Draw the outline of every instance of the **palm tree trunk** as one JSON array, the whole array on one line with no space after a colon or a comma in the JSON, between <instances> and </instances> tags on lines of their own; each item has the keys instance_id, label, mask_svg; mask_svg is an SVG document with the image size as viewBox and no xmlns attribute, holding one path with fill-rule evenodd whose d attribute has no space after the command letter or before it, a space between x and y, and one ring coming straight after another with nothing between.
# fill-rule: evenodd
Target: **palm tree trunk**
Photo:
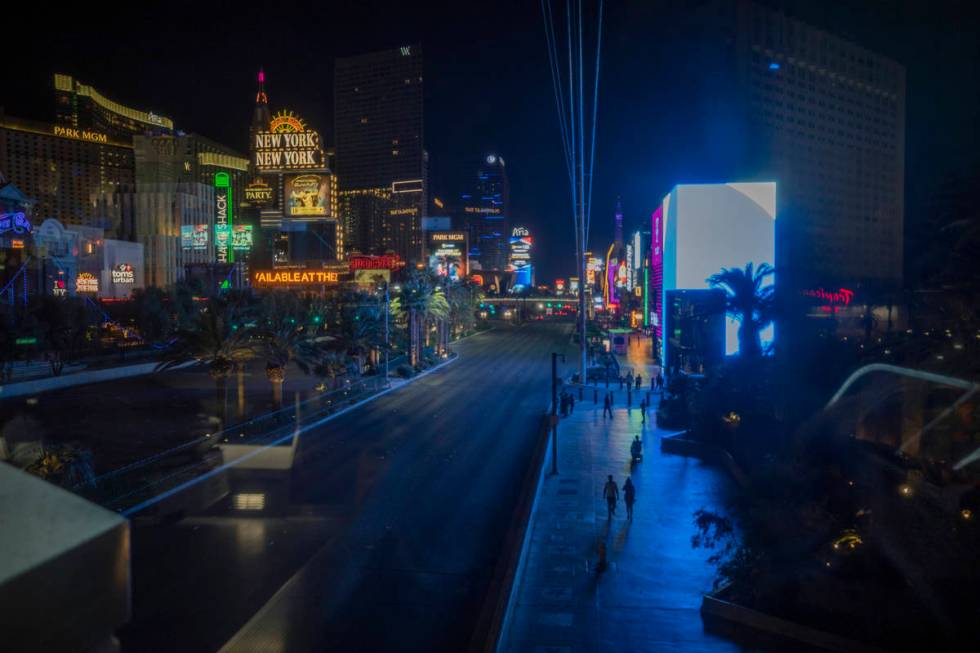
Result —
<instances>
[{"instance_id":1,"label":"palm tree trunk","mask_svg":"<svg viewBox=\"0 0 980 653\"><path fill-rule=\"evenodd\" d=\"M244 367L242 363L237 366L237 388L238 410L238 417L243 419L245 411L245 399L244 376Z\"/></svg>"},{"instance_id":2,"label":"palm tree trunk","mask_svg":"<svg viewBox=\"0 0 980 653\"><path fill-rule=\"evenodd\" d=\"M220 376L215 378L216 390L216 400L219 420L220 418L219 430L224 428L227 422L227 407L226 403L227 387L227 376Z\"/></svg>"},{"instance_id":3,"label":"palm tree trunk","mask_svg":"<svg viewBox=\"0 0 980 653\"><path fill-rule=\"evenodd\" d=\"M273 398L274 404L276 408L282 408L283 386L283 382L274 381L272 382Z\"/></svg>"}]
</instances>

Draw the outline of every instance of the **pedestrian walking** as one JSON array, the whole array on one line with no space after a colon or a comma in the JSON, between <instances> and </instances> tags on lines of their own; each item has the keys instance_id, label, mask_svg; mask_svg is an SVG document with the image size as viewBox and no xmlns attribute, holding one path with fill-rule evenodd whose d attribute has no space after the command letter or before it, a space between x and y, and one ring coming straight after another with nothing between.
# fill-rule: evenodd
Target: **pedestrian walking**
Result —
<instances>
[{"instance_id":1,"label":"pedestrian walking","mask_svg":"<svg viewBox=\"0 0 980 653\"><path fill-rule=\"evenodd\" d=\"M621 374L619 377L619 389L622 390L623 388L624 382L624 378Z\"/></svg>"},{"instance_id":2,"label":"pedestrian walking","mask_svg":"<svg viewBox=\"0 0 980 653\"><path fill-rule=\"evenodd\" d=\"M647 415L646 410L646 404L643 402L641 402L641 424L645 425L646 423L646 419Z\"/></svg>"},{"instance_id":3,"label":"pedestrian walking","mask_svg":"<svg viewBox=\"0 0 980 653\"><path fill-rule=\"evenodd\" d=\"M610 419L612 418L611 403L609 395L607 394L604 399L603 419L605 419L607 412Z\"/></svg>"},{"instance_id":4,"label":"pedestrian walking","mask_svg":"<svg viewBox=\"0 0 980 653\"><path fill-rule=\"evenodd\" d=\"M627 477L623 487L623 496L626 507L628 521L632 523L633 515L633 509L636 499L636 491L630 477Z\"/></svg>"},{"instance_id":5,"label":"pedestrian walking","mask_svg":"<svg viewBox=\"0 0 980 653\"><path fill-rule=\"evenodd\" d=\"M635 378L635 386L637 390L638 391L642 389L642 378L641 374L638 373Z\"/></svg>"},{"instance_id":6,"label":"pedestrian walking","mask_svg":"<svg viewBox=\"0 0 980 653\"><path fill-rule=\"evenodd\" d=\"M662 394L664 389L664 380L662 374L658 374L657 379L657 391Z\"/></svg>"},{"instance_id":7,"label":"pedestrian walking","mask_svg":"<svg viewBox=\"0 0 980 653\"><path fill-rule=\"evenodd\" d=\"M603 495L607 503L607 519L611 519L615 512L619 496L619 490L611 475L609 475L603 489Z\"/></svg>"}]
</instances>

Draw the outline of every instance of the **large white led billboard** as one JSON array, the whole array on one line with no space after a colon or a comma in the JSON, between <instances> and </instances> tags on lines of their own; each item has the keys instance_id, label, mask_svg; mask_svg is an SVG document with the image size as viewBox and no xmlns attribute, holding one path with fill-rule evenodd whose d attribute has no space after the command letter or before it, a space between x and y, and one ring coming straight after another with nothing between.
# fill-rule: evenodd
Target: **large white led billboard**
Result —
<instances>
[{"instance_id":1,"label":"large white led billboard","mask_svg":"<svg viewBox=\"0 0 980 653\"><path fill-rule=\"evenodd\" d=\"M685 184L675 186L662 202L663 258L663 292L670 290L710 288L707 278L725 268L744 268L750 261L756 269L763 263L775 264L776 182L748 182L716 184ZM738 323L726 317L726 354L733 354L738 352L737 330ZM773 330L771 326L762 333L763 348L773 341Z\"/></svg>"}]
</instances>

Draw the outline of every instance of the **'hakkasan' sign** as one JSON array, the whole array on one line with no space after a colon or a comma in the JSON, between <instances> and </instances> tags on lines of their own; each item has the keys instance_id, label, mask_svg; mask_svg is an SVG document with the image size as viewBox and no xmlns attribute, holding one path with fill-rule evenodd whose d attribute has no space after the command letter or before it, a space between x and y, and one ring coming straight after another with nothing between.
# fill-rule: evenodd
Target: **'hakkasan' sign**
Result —
<instances>
[{"instance_id":1,"label":"'hakkasan' sign","mask_svg":"<svg viewBox=\"0 0 980 653\"><path fill-rule=\"evenodd\" d=\"M282 114L275 117L270 125L270 130L254 132L253 145L256 168L261 171L314 169L323 167L324 160L318 132L307 129L301 119L291 114Z\"/></svg>"},{"instance_id":2,"label":"'hakkasan' sign","mask_svg":"<svg viewBox=\"0 0 980 653\"><path fill-rule=\"evenodd\" d=\"M331 284L339 282L339 272L326 270L258 270L253 273L253 286L286 286Z\"/></svg>"}]
</instances>

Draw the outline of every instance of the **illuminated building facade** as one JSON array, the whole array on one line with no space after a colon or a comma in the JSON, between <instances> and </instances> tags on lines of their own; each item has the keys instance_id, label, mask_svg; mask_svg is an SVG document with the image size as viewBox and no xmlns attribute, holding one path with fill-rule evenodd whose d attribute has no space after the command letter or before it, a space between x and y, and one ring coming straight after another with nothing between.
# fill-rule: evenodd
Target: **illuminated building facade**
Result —
<instances>
[{"instance_id":1,"label":"illuminated building facade","mask_svg":"<svg viewBox=\"0 0 980 653\"><path fill-rule=\"evenodd\" d=\"M675 186L662 202L660 210L653 214L652 228L659 233L652 240L653 244L663 243L662 255L653 257L653 277L662 277L662 300L657 306L656 324L664 324L668 293L673 291L710 289L707 279L725 268L744 268L749 262L756 268L765 263L772 265L776 255L776 184L772 182L719 184L687 184ZM737 322L726 316L725 335L725 354L733 354L738 352ZM762 332L762 347L773 341L773 326ZM664 340L671 338L671 333L664 333Z\"/></svg>"},{"instance_id":2,"label":"illuminated building facade","mask_svg":"<svg viewBox=\"0 0 980 653\"><path fill-rule=\"evenodd\" d=\"M382 254L390 250L410 262L422 261L422 244L421 219L427 203L427 154L424 149L422 52L418 45L409 45L390 50L336 59L334 80L336 171L338 175L341 213L350 250L368 254Z\"/></svg>"},{"instance_id":3,"label":"illuminated building facade","mask_svg":"<svg viewBox=\"0 0 980 653\"><path fill-rule=\"evenodd\" d=\"M26 195L34 199L36 215L56 219L67 225L87 225L101 228L111 235L119 234L132 216L132 194L134 179L134 157L131 139L112 138L108 133L13 118L0 113L0 172Z\"/></svg>"},{"instance_id":4,"label":"illuminated building facade","mask_svg":"<svg viewBox=\"0 0 980 653\"><path fill-rule=\"evenodd\" d=\"M217 175L227 175L229 179L232 222L237 221L247 179L248 159L231 150L198 134L134 136L136 180L134 220L123 234L123 238L143 243L146 284L166 287L184 278L187 265L219 263L221 257L217 245L216 221L219 213L215 180ZM188 242L188 230L196 230L197 237Z\"/></svg>"},{"instance_id":5,"label":"illuminated building facade","mask_svg":"<svg viewBox=\"0 0 980 653\"><path fill-rule=\"evenodd\" d=\"M475 184L460 196L458 223L465 226L470 238L470 258L474 268L489 271L499 271L507 269L509 252L509 241L510 190L504 158L494 154L487 154L477 172Z\"/></svg>"},{"instance_id":6,"label":"illuminated building facade","mask_svg":"<svg viewBox=\"0 0 980 653\"><path fill-rule=\"evenodd\" d=\"M64 74L54 74L54 82L56 109L56 124L62 127L104 134L116 140L126 141L134 135L147 134L174 134L174 125L171 119L151 112L134 109L109 99L92 87Z\"/></svg>"},{"instance_id":7,"label":"illuminated building facade","mask_svg":"<svg viewBox=\"0 0 980 653\"><path fill-rule=\"evenodd\" d=\"M902 284L905 156L905 69L897 62L779 12L746 0L715 0L695 12L700 43L710 46L698 55L710 54L705 67L727 72L706 77L701 99L705 157L722 156L717 169L709 172L717 178L774 179L779 185L777 268L790 287L800 288L823 284L870 282L875 285L897 286Z\"/></svg>"},{"instance_id":8,"label":"illuminated building facade","mask_svg":"<svg viewBox=\"0 0 980 653\"><path fill-rule=\"evenodd\" d=\"M331 169L327 153L322 144L320 133L306 124L302 118L289 111L271 112L265 87L266 77L264 71L260 69L250 132L249 176L242 195L244 215L256 224L257 245L256 250L257 263L268 266L311 262L338 261L344 258L344 235L340 225L337 180Z\"/></svg>"}]
</instances>

